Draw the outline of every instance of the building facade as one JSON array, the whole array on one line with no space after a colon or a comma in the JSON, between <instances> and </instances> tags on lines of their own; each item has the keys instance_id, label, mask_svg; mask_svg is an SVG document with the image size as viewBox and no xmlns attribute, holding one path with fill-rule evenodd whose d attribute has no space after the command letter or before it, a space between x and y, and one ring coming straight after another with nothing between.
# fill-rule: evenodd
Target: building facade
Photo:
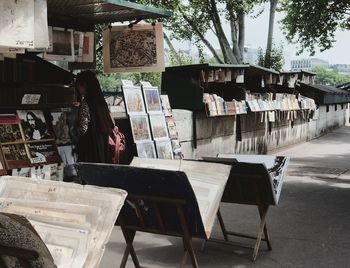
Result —
<instances>
[{"instance_id":1,"label":"building facade","mask_svg":"<svg viewBox=\"0 0 350 268\"><path fill-rule=\"evenodd\" d=\"M292 60L291 63L291 70L294 71L298 71L302 70L307 71L313 71L311 70L315 67L322 67L327 69L330 65L329 62L321 59L313 58L309 58L311 59L306 59Z\"/></svg>"}]
</instances>

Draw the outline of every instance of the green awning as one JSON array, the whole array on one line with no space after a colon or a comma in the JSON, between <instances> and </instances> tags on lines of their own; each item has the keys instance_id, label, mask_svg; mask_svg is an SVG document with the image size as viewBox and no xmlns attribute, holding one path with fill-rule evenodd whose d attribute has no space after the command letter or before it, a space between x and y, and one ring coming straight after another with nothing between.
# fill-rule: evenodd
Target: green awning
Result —
<instances>
[{"instance_id":1,"label":"green awning","mask_svg":"<svg viewBox=\"0 0 350 268\"><path fill-rule=\"evenodd\" d=\"M86 24L97 24L117 22L147 19L157 19L171 16L172 12L168 10L151 7L123 0L47 0L48 8L48 14L49 20L68 20L72 19L77 20Z\"/></svg>"}]
</instances>

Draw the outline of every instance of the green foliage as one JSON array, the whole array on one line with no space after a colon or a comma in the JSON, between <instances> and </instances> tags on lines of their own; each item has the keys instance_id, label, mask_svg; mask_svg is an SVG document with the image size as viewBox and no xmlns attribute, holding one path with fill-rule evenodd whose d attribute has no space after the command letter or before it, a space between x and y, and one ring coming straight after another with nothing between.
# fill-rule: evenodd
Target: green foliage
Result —
<instances>
[{"instance_id":1,"label":"green foliage","mask_svg":"<svg viewBox=\"0 0 350 268\"><path fill-rule=\"evenodd\" d=\"M258 54L258 59L256 63L257 65L268 68L273 69L277 71L281 71L285 62L284 59L284 49L282 44L277 47L274 43L271 50L270 60L270 64L265 63L266 57L265 53L261 47L259 47Z\"/></svg>"},{"instance_id":2,"label":"green foliage","mask_svg":"<svg viewBox=\"0 0 350 268\"><path fill-rule=\"evenodd\" d=\"M315 83L317 84L328 85L334 85L332 86L340 85L345 83L350 82L350 76L342 75L330 70L328 70L322 67L314 67L312 71L318 74L316 75L315 79Z\"/></svg>"},{"instance_id":3,"label":"green foliage","mask_svg":"<svg viewBox=\"0 0 350 268\"><path fill-rule=\"evenodd\" d=\"M285 17L282 21L283 29L288 41L300 44L299 53L301 53L306 50L312 55L315 54L315 46L319 45L322 51L326 50L332 47L335 40L335 32L337 29L350 30L350 0L298 0L294 1L290 0L281 0L282 4L281 11L286 13Z\"/></svg>"}]
</instances>

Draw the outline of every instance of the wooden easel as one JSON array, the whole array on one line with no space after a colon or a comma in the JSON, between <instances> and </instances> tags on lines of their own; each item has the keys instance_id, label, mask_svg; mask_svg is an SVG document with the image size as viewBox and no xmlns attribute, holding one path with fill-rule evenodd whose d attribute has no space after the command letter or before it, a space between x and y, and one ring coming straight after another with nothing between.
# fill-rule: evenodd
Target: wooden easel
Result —
<instances>
[{"instance_id":1,"label":"wooden easel","mask_svg":"<svg viewBox=\"0 0 350 268\"><path fill-rule=\"evenodd\" d=\"M186 262L187 255L189 255L192 263L192 267L197 268L199 267L196 255L192 243L192 237L189 231L184 211L185 200L169 198L165 198L146 196L128 195L127 200L131 202L135 207L138 218L138 223L131 225L126 224L121 213L118 218L117 222L120 226L126 242L126 246L120 266L121 268L125 268L130 253L134 264L136 268L141 268L140 264L133 246L133 242L137 231L138 231L156 234L167 235L182 237L183 240L184 252L181 262L180 267L184 267ZM171 205L175 207L178 219L181 226L181 232L170 232L165 229L165 223L163 222L163 218L160 211L160 206L166 204ZM157 220L157 226L152 228L146 227L140 204L142 202L152 203L155 211Z\"/></svg>"}]
</instances>

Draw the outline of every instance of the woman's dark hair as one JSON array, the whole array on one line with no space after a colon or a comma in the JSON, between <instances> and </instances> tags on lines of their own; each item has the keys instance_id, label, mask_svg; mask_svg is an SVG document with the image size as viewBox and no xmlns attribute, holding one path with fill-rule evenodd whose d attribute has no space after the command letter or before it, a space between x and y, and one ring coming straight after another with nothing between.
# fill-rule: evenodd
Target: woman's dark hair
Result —
<instances>
[{"instance_id":1,"label":"woman's dark hair","mask_svg":"<svg viewBox=\"0 0 350 268\"><path fill-rule=\"evenodd\" d=\"M84 87L86 91L85 94L85 99L89 106L90 110L95 111L97 119L97 123L102 133L110 133L113 126L113 123L111 119L108 107L106 102L99 82L94 72L89 70L81 72L77 74L76 79L76 88L80 85Z\"/></svg>"}]
</instances>

